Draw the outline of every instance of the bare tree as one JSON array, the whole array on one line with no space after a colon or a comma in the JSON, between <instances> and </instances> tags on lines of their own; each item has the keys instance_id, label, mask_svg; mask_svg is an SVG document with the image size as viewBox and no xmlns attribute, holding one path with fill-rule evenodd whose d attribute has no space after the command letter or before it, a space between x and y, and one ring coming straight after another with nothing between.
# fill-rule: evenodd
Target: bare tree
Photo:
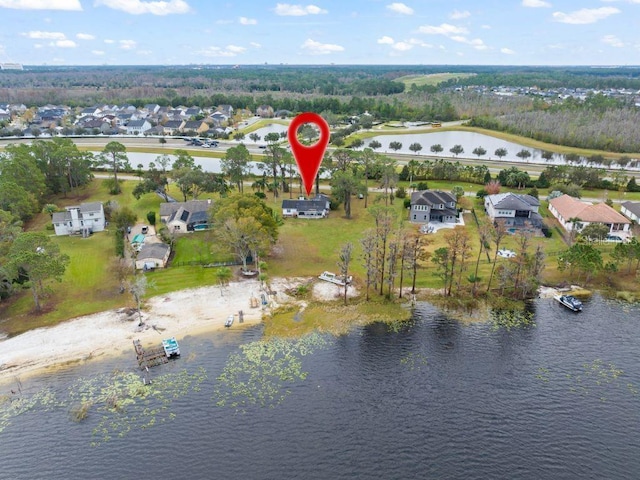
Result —
<instances>
[{"instance_id":1,"label":"bare tree","mask_svg":"<svg viewBox=\"0 0 640 480\"><path fill-rule=\"evenodd\" d=\"M494 255L492 267L487 287L487 294L490 290L492 281L495 270L497 259L497 254L500 247L502 241L507 233L506 228L502 222L495 222L491 231L491 236L496 248Z\"/></svg>"},{"instance_id":2,"label":"bare tree","mask_svg":"<svg viewBox=\"0 0 640 480\"><path fill-rule=\"evenodd\" d=\"M377 242L376 231L369 229L365 231L363 236L360 241L362 249L362 265L365 269L366 275L365 286L366 284L366 301L369 301L369 287L374 284L376 276L376 246Z\"/></svg>"},{"instance_id":3,"label":"bare tree","mask_svg":"<svg viewBox=\"0 0 640 480\"><path fill-rule=\"evenodd\" d=\"M337 263L340 270L340 274L344 281L344 304L347 305L347 295L349 283L348 281L349 273L349 269L352 258L353 249L353 245L350 241L341 246L339 254L339 259Z\"/></svg>"},{"instance_id":4,"label":"bare tree","mask_svg":"<svg viewBox=\"0 0 640 480\"><path fill-rule=\"evenodd\" d=\"M139 320L138 326L142 326L143 322L141 314L141 305L143 296L145 295L148 288L150 286L146 276L142 274L143 275L137 275L134 280L128 282L128 287L129 291L132 295L135 301Z\"/></svg>"}]
</instances>

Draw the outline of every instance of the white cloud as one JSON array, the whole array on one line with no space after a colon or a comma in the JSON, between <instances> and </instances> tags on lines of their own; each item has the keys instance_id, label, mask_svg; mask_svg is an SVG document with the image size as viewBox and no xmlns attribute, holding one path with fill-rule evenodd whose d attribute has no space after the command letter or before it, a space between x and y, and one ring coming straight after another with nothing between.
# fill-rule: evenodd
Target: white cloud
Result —
<instances>
[{"instance_id":1,"label":"white cloud","mask_svg":"<svg viewBox=\"0 0 640 480\"><path fill-rule=\"evenodd\" d=\"M250 42L250 45L255 48L260 48L263 46L259 43L255 42Z\"/></svg>"},{"instance_id":2,"label":"white cloud","mask_svg":"<svg viewBox=\"0 0 640 480\"><path fill-rule=\"evenodd\" d=\"M133 40L121 40L119 41L120 47L121 49L126 50L131 50L135 48L137 44L137 42Z\"/></svg>"},{"instance_id":3,"label":"white cloud","mask_svg":"<svg viewBox=\"0 0 640 480\"><path fill-rule=\"evenodd\" d=\"M501 48L500 52L504 54L511 55L515 54L516 52L513 50L509 48Z\"/></svg>"},{"instance_id":4,"label":"white cloud","mask_svg":"<svg viewBox=\"0 0 640 480\"><path fill-rule=\"evenodd\" d=\"M449 16L451 19L456 20L467 18L471 16L471 14L468 10L462 11L454 10Z\"/></svg>"},{"instance_id":5,"label":"white cloud","mask_svg":"<svg viewBox=\"0 0 640 480\"><path fill-rule=\"evenodd\" d=\"M620 47L624 47L625 45L619 38L614 35L606 35L601 38L602 42L610 46L620 48Z\"/></svg>"},{"instance_id":6,"label":"white cloud","mask_svg":"<svg viewBox=\"0 0 640 480\"><path fill-rule=\"evenodd\" d=\"M5 52L5 47L2 45L0 45L0 54L4 54Z\"/></svg>"},{"instance_id":7,"label":"white cloud","mask_svg":"<svg viewBox=\"0 0 640 480\"><path fill-rule=\"evenodd\" d=\"M82 11L82 7L79 0L0 0L0 7L5 8L32 10L61 10Z\"/></svg>"},{"instance_id":8,"label":"white cloud","mask_svg":"<svg viewBox=\"0 0 640 480\"><path fill-rule=\"evenodd\" d=\"M319 42L309 39L307 39L300 47L308 52L307 53L314 55L321 55L344 51L344 47L334 44L323 44Z\"/></svg>"},{"instance_id":9,"label":"white cloud","mask_svg":"<svg viewBox=\"0 0 640 480\"><path fill-rule=\"evenodd\" d=\"M277 15L284 16L302 16L309 15L324 14L328 13L327 10L322 9L314 5L310 5L304 6L300 5L284 4L278 3L274 10Z\"/></svg>"},{"instance_id":10,"label":"white cloud","mask_svg":"<svg viewBox=\"0 0 640 480\"><path fill-rule=\"evenodd\" d=\"M398 14L411 15L414 13L414 10L403 3L397 2L390 4L386 6L386 8Z\"/></svg>"},{"instance_id":11,"label":"white cloud","mask_svg":"<svg viewBox=\"0 0 640 480\"><path fill-rule=\"evenodd\" d=\"M57 40L54 42L50 42L50 46L58 47L59 48L73 48L77 47L77 45L73 40L65 39L63 40Z\"/></svg>"},{"instance_id":12,"label":"white cloud","mask_svg":"<svg viewBox=\"0 0 640 480\"><path fill-rule=\"evenodd\" d=\"M79 33L75 36L79 39L82 40L94 40L95 38L95 36L91 34Z\"/></svg>"},{"instance_id":13,"label":"white cloud","mask_svg":"<svg viewBox=\"0 0 640 480\"><path fill-rule=\"evenodd\" d=\"M104 43L109 44L114 44L115 42L114 40L110 39L106 39L105 38Z\"/></svg>"},{"instance_id":14,"label":"white cloud","mask_svg":"<svg viewBox=\"0 0 640 480\"><path fill-rule=\"evenodd\" d=\"M150 14L162 16L172 14L182 14L187 13L191 10L188 4L183 0L155 1L127 0L95 0L95 6L103 5L111 9L123 11L127 13L136 15L143 14Z\"/></svg>"},{"instance_id":15,"label":"white cloud","mask_svg":"<svg viewBox=\"0 0 640 480\"><path fill-rule=\"evenodd\" d=\"M32 39L39 39L60 40L64 40L66 37L64 33L58 32L31 31L30 32L24 33L22 35Z\"/></svg>"},{"instance_id":16,"label":"white cloud","mask_svg":"<svg viewBox=\"0 0 640 480\"><path fill-rule=\"evenodd\" d=\"M136 54L142 56L148 56L153 54L154 53L150 50L140 50L136 51Z\"/></svg>"},{"instance_id":17,"label":"white cloud","mask_svg":"<svg viewBox=\"0 0 640 480\"><path fill-rule=\"evenodd\" d=\"M492 28L491 26L487 24L483 24L481 27L482 29L486 29L488 30Z\"/></svg>"},{"instance_id":18,"label":"white cloud","mask_svg":"<svg viewBox=\"0 0 640 480\"><path fill-rule=\"evenodd\" d=\"M377 41L378 44L386 44L393 45L394 43L394 39L388 36L384 36L380 38Z\"/></svg>"},{"instance_id":19,"label":"white cloud","mask_svg":"<svg viewBox=\"0 0 640 480\"><path fill-rule=\"evenodd\" d=\"M420 26L418 30L420 33L431 34L438 34L448 36L448 37L459 34L464 34L469 33L467 29L463 27L459 27L449 24L444 23L439 26L432 26L428 25Z\"/></svg>"},{"instance_id":20,"label":"white cloud","mask_svg":"<svg viewBox=\"0 0 640 480\"><path fill-rule=\"evenodd\" d=\"M615 14L620 13L620 10L614 7L599 7L601 8L589 9L581 9L570 13L554 12L553 15L554 20L561 23L574 24L591 24Z\"/></svg>"},{"instance_id":21,"label":"white cloud","mask_svg":"<svg viewBox=\"0 0 640 480\"><path fill-rule=\"evenodd\" d=\"M481 39L478 38L464 42L470 45L477 50L484 50L488 49L488 46Z\"/></svg>"},{"instance_id":22,"label":"white cloud","mask_svg":"<svg viewBox=\"0 0 640 480\"><path fill-rule=\"evenodd\" d=\"M523 0L522 2L522 6L532 8L544 8L551 7L551 5L549 2L542 0Z\"/></svg>"},{"instance_id":23,"label":"white cloud","mask_svg":"<svg viewBox=\"0 0 640 480\"><path fill-rule=\"evenodd\" d=\"M256 19L252 19L245 17L239 17L239 23L243 25L255 25L258 23Z\"/></svg>"},{"instance_id":24,"label":"white cloud","mask_svg":"<svg viewBox=\"0 0 640 480\"><path fill-rule=\"evenodd\" d=\"M412 49L414 45L411 44L406 42L397 42L391 47L395 50L400 51L407 51Z\"/></svg>"},{"instance_id":25,"label":"white cloud","mask_svg":"<svg viewBox=\"0 0 640 480\"><path fill-rule=\"evenodd\" d=\"M92 50L91 53L96 56L101 56L105 54L105 52L101 50Z\"/></svg>"},{"instance_id":26,"label":"white cloud","mask_svg":"<svg viewBox=\"0 0 640 480\"><path fill-rule=\"evenodd\" d=\"M216 46L211 46L204 49L196 53L206 57L236 57L239 53L243 53L246 49L242 47L231 45L224 48Z\"/></svg>"},{"instance_id":27,"label":"white cloud","mask_svg":"<svg viewBox=\"0 0 640 480\"><path fill-rule=\"evenodd\" d=\"M233 20L231 20L219 19L218 21L217 19L215 23L221 25L231 24L234 23Z\"/></svg>"}]
</instances>

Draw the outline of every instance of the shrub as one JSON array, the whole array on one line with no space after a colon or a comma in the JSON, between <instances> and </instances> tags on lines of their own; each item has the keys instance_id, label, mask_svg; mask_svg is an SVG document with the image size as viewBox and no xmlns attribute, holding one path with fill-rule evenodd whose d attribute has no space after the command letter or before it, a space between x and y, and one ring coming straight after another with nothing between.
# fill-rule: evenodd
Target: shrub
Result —
<instances>
[{"instance_id":1,"label":"shrub","mask_svg":"<svg viewBox=\"0 0 640 480\"><path fill-rule=\"evenodd\" d=\"M150 225L155 226L156 222L156 213L153 211L149 211L146 215L146 217Z\"/></svg>"},{"instance_id":2,"label":"shrub","mask_svg":"<svg viewBox=\"0 0 640 480\"><path fill-rule=\"evenodd\" d=\"M396 197L401 199L406 198L407 194L406 190L404 187L400 187L396 189L395 194Z\"/></svg>"},{"instance_id":3,"label":"shrub","mask_svg":"<svg viewBox=\"0 0 640 480\"><path fill-rule=\"evenodd\" d=\"M405 198L403 202L403 205L405 209L406 209L410 208L411 204L411 202L410 198Z\"/></svg>"},{"instance_id":4,"label":"shrub","mask_svg":"<svg viewBox=\"0 0 640 480\"><path fill-rule=\"evenodd\" d=\"M427 182L419 182L417 185L417 190L421 191L426 190L428 190L428 186Z\"/></svg>"}]
</instances>

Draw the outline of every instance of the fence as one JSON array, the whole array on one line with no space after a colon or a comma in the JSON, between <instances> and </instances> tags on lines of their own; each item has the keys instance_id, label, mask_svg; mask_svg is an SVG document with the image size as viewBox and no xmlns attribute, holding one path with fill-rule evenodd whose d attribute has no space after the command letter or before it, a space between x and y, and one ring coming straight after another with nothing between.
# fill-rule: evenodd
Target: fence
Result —
<instances>
[{"instance_id":1,"label":"fence","mask_svg":"<svg viewBox=\"0 0 640 480\"><path fill-rule=\"evenodd\" d=\"M194 260L192 261L176 262L172 262L170 266L200 266L204 268L209 268L229 266L238 266L242 265L242 262L235 261L225 262L210 262L202 260Z\"/></svg>"}]
</instances>

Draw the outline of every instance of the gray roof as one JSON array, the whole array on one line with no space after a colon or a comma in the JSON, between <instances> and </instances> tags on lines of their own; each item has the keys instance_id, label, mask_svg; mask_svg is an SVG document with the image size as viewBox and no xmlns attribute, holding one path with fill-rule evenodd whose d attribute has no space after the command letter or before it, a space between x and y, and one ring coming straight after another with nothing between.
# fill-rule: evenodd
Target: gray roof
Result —
<instances>
[{"instance_id":1,"label":"gray roof","mask_svg":"<svg viewBox=\"0 0 640 480\"><path fill-rule=\"evenodd\" d=\"M321 211L327 209L327 201L330 201L325 195L321 195L312 199L286 199L282 201L282 209L295 209L298 211Z\"/></svg>"},{"instance_id":2,"label":"gray roof","mask_svg":"<svg viewBox=\"0 0 640 480\"><path fill-rule=\"evenodd\" d=\"M136 258L137 260L156 259L163 260L170 248L169 245L162 243L145 243L142 247Z\"/></svg>"},{"instance_id":3,"label":"gray roof","mask_svg":"<svg viewBox=\"0 0 640 480\"><path fill-rule=\"evenodd\" d=\"M127 127L143 127L145 123L149 123L147 121L143 119L144 120L131 120L127 125Z\"/></svg>"},{"instance_id":4,"label":"gray roof","mask_svg":"<svg viewBox=\"0 0 640 480\"><path fill-rule=\"evenodd\" d=\"M411 196L411 205L427 205L431 206L436 205L450 203L450 202L457 203L457 199L454 195L447 192L439 191L427 190L422 191L413 192Z\"/></svg>"},{"instance_id":5,"label":"gray roof","mask_svg":"<svg viewBox=\"0 0 640 480\"><path fill-rule=\"evenodd\" d=\"M52 223L65 223L72 220L71 214L68 210L63 212L54 212L52 216Z\"/></svg>"},{"instance_id":6,"label":"gray roof","mask_svg":"<svg viewBox=\"0 0 640 480\"><path fill-rule=\"evenodd\" d=\"M181 202L169 202L160 204L160 216L162 217L174 215L176 212L182 208L192 213L199 212L206 212L212 207L212 203L207 200L191 200L193 201Z\"/></svg>"},{"instance_id":7,"label":"gray roof","mask_svg":"<svg viewBox=\"0 0 640 480\"><path fill-rule=\"evenodd\" d=\"M624 201L621 205L636 216L640 217L640 202Z\"/></svg>"},{"instance_id":8,"label":"gray roof","mask_svg":"<svg viewBox=\"0 0 640 480\"><path fill-rule=\"evenodd\" d=\"M508 192L506 193L493 195L489 195L488 198L495 208L507 210L531 210L531 207L536 207L540 205L539 200L530 195L521 195Z\"/></svg>"},{"instance_id":9,"label":"gray roof","mask_svg":"<svg viewBox=\"0 0 640 480\"><path fill-rule=\"evenodd\" d=\"M100 202L90 202L88 203L82 203L80 206L80 211L82 214L87 213L93 212L97 212L101 211L102 203Z\"/></svg>"}]
</instances>

